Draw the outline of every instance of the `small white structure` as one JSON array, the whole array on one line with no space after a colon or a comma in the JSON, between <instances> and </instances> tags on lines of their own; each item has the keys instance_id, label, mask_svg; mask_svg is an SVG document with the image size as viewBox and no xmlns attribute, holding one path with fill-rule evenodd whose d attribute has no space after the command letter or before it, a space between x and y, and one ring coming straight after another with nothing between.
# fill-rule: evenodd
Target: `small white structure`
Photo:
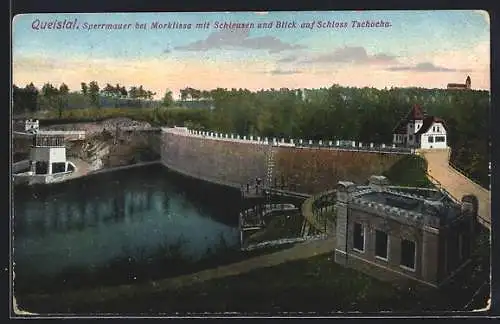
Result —
<instances>
[{"instance_id":1,"label":"small white structure","mask_svg":"<svg viewBox=\"0 0 500 324\"><path fill-rule=\"evenodd\" d=\"M33 144L30 151L30 160L17 163L13 169L15 183L27 183L31 184L40 183L51 183L63 181L76 171L76 166L71 162L67 161L66 156L66 149L64 141L64 136L44 135L33 135Z\"/></svg>"},{"instance_id":2,"label":"small white structure","mask_svg":"<svg viewBox=\"0 0 500 324\"><path fill-rule=\"evenodd\" d=\"M35 131L35 132L39 130L39 120L28 119L26 120L25 121L25 131L31 131L31 132Z\"/></svg>"},{"instance_id":3,"label":"small white structure","mask_svg":"<svg viewBox=\"0 0 500 324\"><path fill-rule=\"evenodd\" d=\"M414 105L405 119L404 119L394 128L393 135L393 144L400 146L427 149L443 149L447 148L447 132L444 120L433 116L426 116L419 105Z\"/></svg>"}]
</instances>

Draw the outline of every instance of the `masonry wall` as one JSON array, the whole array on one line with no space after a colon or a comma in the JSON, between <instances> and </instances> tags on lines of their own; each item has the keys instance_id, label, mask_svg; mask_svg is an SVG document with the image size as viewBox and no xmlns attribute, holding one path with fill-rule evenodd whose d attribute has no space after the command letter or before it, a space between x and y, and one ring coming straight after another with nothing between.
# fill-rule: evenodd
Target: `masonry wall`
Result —
<instances>
[{"instance_id":1,"label":"masonry wall","mask_svg":"<svg viewBox=\"0 0 500 324\"><path fill-rule=\"evenodd\" d=\"M382 173L405 156L404 154L354 151L321 148L273 147L253 142L240 140L204 138L200 136L192 136L167 132L162 132L161 154L163 163L168 167L181 173L201 179L237 187L253 181L257 178L265 179L267 174L267 157L271 148L274 152L275 165L273 169L273 177L280 183L284 178L285 186L288 190L311 194L334 188L339 180L348 180L357 183L365 183L369 176Z\"/></svg>"},{"instance_id":2,"label":"masonry wall","mask_svg":"<svg viewBox=\"0 0 500 324\"><path fill-rule=\"evenodd\" d=\"M383 280L392 281L403 283L407 282L410 277L437 285L439 278L438 260L439 238L438 233L431 233L425 232L421 229L408 226L390 219L386 219L354 208L349 208L349 215L347 223L347 249L348 255L340 253L336 256L336 262L343 264ZM400 266L401 256L401 243L402 239L410 239L416 243L416 266L415 271L405 269ZM380 230L386 232L389 237L388 260L383 260L375 257L375 230ZM360 252L353 249L353 233L355 221L362 224L366 227L365 236L365 252Z\"/></svg>"},{"instance_id":3,"label":"masonry wall","mask_svg":"<svg viewBox=\"0 0 500 324\"><path fill-rule=\"evenodd\" d=\"M282 176L286 179L288 187L294 191L313 194L329 189L335 188L338 181L347 180L358 184L365 183L370 176L376 174L381 174L406 155L401 154L391 153L364 152L330 149L306 148L284 147L277 147L275 157L276 165L274 174L279 180Z\"/></svg>"},{"instance_id":4,"label":"masonry wall","mask_svg":"<svg viewBox=\"0 0 500 324\"><path fill-rule=\"evenodd\" d=\"M176 171L197 178L217 183L238 187L249 182L254 182L256 178L265 179L267 171L267 155L269 151L269 146L247 143L180 135L164 132L162 136L162 150L161 154L163 164Z\"/></svg>"}]
</instances>

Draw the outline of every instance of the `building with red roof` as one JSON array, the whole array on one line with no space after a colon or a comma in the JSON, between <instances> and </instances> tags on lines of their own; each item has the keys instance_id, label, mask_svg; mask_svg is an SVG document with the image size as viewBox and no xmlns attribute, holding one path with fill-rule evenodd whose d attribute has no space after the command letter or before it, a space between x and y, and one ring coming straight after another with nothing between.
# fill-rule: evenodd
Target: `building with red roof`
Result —
<instances>
[{"instance_id":1,"label":"building with red roof","mask_svg":"<svg viewBox=\"0 0 500 324\"><path fill-rule=\"evenodd\" d=\"M442 149L447 148L447 131L445 122L440 118L433 116L428 116L422 108L418 105L414 105L405 118L400 121L393 131L393 143L399 146L427 149Z\"/></svg>"}]
</instances>

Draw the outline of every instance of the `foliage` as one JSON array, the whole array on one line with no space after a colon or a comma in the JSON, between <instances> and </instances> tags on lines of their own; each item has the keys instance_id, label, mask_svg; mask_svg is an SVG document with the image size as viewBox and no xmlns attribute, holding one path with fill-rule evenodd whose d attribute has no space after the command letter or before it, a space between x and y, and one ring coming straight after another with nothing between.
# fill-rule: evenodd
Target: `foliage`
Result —
<instances>
[{"instance_id":1,"label":"foliage","mask_svg":"<svg viewBox=\"0 0 500 324\"><path fill-rule=\"evenodd\" d=\"M408 155L408 156L398 161L387 171L383 174L390 180L391 185L402 186L417 187L432 188L434 186L426 176L427 167L427 163L425 159L419 156L413 155Z\"/></svg>"},{"instance_id":2,"label":"foliage","mask_svg":"<svg viewBox=\"0 0 500 324\"><path fill-rule=\"evenodd\" d=\"M219 132L276 137L311 139L315 140L324 139L356 140L366 143L392 143L392 129L408 112L413 104L420 104L428 114L445 119L448 133L448 143L452 150L451 160L461 170L487 187L489 183L487 163L489 159L489 127L488 122L490 103L490 95L488 91L468 91L415 88L397 88L385 89L341 87L335 84L329 88L294 90L295 89L265 90L254 92L245 89L225 89L219 88L208 91L190 88L180 89L182 101L189 99L193 102L209 102L213 109L193 108L186 109L172 108L166 110L158 107L151 110L136 108L128 112L118 111L98 113L88 109L83 112L69 110L76 98L67 104L68 112L64 111L60 116L69 116L88 115L90 111L97 116L124 116L144 120L163 125L185 125L197 129L208 129ZM14 110L19 112L44 110L52 105L43 103L44 89L38 95L31 84L22 89L14 86ZM85 108L103 106L98 99L99 87L94 80L87 85L82 83L82 95L89 104ZM148 91L138 87L133 87L128 91L127 99L143 96L148 97ZM104 93L115 93L123 97L122 86L108 86L103 89ZM162 105L172 107L171 103L168 89ZM139 99L135 107L144 107ZM34 98L38 96L39 100L35 106ZM46 87L50 94L53 88Z\"/></svg>"},{"instance_id":3,"label":"foliage","mask_svg":"<svg viewBox=\"0 0 500 324\"><path fill-rule=\"evenodd\" d=\"M174 103L174 101L172 93L173 92L168 89L167 89L163 98L162 102L162 106L167 107L169 107L173 105Z\"/></svg>"}]
</instances>

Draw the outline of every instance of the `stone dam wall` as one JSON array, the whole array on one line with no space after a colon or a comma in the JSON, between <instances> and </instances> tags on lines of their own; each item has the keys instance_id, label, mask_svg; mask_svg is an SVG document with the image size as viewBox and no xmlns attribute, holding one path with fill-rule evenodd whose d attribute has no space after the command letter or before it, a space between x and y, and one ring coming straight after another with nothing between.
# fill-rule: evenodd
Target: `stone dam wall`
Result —
<instances>
[{"instance_id":1,"label":"stone dam wall","mask_svg":"<svg viewBox=\"0 0 500 324\"><path fill-rule=\"evenodd\" d=\"M261 145L246 141L239 142L228 140L205 138L167 132L162 132L162 143L161 158L163 164L173 170L186 175L208 181L238 188L242 185L250 182L254 182L257 177L264 179L267 171L267 157L271 149L270 145Z\"/></svg>"},{"instance_id":2,"label":"stone dam wall","mask_svg":"<svg viewBox=\"0 0 500 324\"><path fill-rule=\"evenodd\" d=\"M347 180L360 184L364 183L371 175L380 174L387 170L405 155L402 154L370 152L320 148L276 147L274 176L279 180L284 177L286 186L293 191L304 193L314 194L326 190L335 188L338 181Z\"/></svg>"},{"instance_id":3,"label":"stone dam wall","mask_svg":"<svg viewBox=\"0 0 500 324\"><path fill-rule=\"evenodd\" d=\"M237 137L232 138L224 134L194 134L186 129L169 128L162 131L161 152L162 163L167 167L182 174L207 181L239 188L243 185L254 182L256 178L266 179L268 171L268 162L271 151L274 164L272 175L280 184L282 177L285 182L285 188L292 191L311 194L334 188L339 180L348 180L357 183L364 183L372 174L380 174L409 153L364 151L353 149L325 148L282 146L277 142L260 139Z\"/></svg>"}]
</instances>

